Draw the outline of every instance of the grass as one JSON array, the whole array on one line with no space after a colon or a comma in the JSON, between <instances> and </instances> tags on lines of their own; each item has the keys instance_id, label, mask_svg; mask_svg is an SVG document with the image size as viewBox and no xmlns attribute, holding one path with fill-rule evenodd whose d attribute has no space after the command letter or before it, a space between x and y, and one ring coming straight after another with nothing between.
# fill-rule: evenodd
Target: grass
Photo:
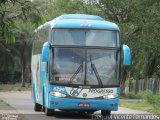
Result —
<instances>
[{"instance_id":1,"label":"grass","mask_svg":"<svg viewBox=\"0 0 160 120\"><path fill-rule=\"evenodd\" d=\"M154 109L152 105L145 101L134 101L136 102L127 100L121 100L119 106L122 107L133 109L138 110L146 111L151 113L160 114L160 110L158 110L158 111Z\"/></svg>"},{"instance_id":2,"label":"grass","mask_svg":"<svg viewBox=\"0 0 160 120\"><path fill-rule=\"evenodd\" d=\"M125 96L121 97L121 98L125 100L125 102L122 100L120 104L121 106L133 109L144 110L152 113L156 113L160 114L160 93L154 93L151 91L141 91L143 92L138 92L140 93L136 94L133 92L127 93Z\"/></svg>"},{"instance_id":3,"label":"grass","mask_svg":"<svg viewBox=\"0 0 160 120\"><path fill-rule=\"evenodd\" d=\"M124 98L133 99L143 99L144 98L144 94L145 93L141 92L137 94L133 93L135 92L129 92L131 93L127 93Z\"/></svg>"},{"instance_id":4,"label":"grass","mask_svg":"<svg viewBox=\"0 0 160 120\"><path fill-rule=\"evenodd\" d=\"M0 105L5 105L6 103L2 100L0 98Z\"/></svg>"},{"instance_id":5,"label":"grass","mask_svg":"<svg viewBox=\"0 0 160 120\"><path fill-rule=\"evenodd\" d=\"M0 92L11 91L26 91L31 90L31 89L30 85L26 85L26 87L21 87L21 85L19 84L0 84Z\"/></svg>"}]
</instances>

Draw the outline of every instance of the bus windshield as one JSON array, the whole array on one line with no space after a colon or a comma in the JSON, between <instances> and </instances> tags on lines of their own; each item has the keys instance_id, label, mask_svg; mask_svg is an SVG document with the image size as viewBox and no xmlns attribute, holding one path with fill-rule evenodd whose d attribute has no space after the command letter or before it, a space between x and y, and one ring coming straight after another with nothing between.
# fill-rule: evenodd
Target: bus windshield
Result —
<instances>
[{"instance_id":1,"label":"bus windshield","mask_svg":"<svg viewBox=\"0 0 160 120\"><path fill-rule=\"evenodd\" d=\"M119 58L116 51L118 50L95 49L91 49L85 48L87 49L77 48L65 48L59 47L57 48L53 48L52 65L51 69L52 73L51 78L51 83L59 83L67 85L68 84L87 85L94 85L99 86L104 85L102 86L113 85L119 85L119 77L118 79L119 73L119 65L118 61Z\"/></svg>"},{"instance_id":2,"label":"bus windshield","mask_svg":"<svg viewBox=\"0 0 160 120\"><path fill-rule=\"evenodd\" d=\"M102 30L98 30L82 29L54 29L53 32L53 37L52 44L57 45L70 45L87 46L97 46L114 47L120 47L118 45L119 39L119 32L117 31Z\"/></svg>"}]
</instances>

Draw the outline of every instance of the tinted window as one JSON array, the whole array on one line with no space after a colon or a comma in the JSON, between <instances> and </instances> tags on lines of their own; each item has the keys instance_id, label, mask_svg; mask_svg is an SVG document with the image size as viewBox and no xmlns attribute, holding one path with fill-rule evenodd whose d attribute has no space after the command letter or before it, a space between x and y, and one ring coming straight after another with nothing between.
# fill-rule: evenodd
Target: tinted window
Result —
<instances>
[{"instance_id":1,"label":"tinted window","mask_svg":"<svg viewBox=\"0 0 160 120\"><path fill-rule=\"evenodd\" d=\"M119 45L117 44L119 40L118 39L118 32L116 31L99 30L91 30L75 29L55 29L53 32L53 38L52 43L55 45L71 45L88 46L99 46L112 47L116 47Z\"/></svg>"}]
</instances>

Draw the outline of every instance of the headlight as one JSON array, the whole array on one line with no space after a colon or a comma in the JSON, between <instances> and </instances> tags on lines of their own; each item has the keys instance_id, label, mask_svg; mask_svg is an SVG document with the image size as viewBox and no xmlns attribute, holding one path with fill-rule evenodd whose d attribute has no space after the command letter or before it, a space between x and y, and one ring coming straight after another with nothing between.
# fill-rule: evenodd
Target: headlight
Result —
<instances>
[{"instance_id":1,"label":"headlight","mask_svg":"<svg viewBox=\"0 0 160 120\"><path fill-rule=\"evenodd\" d=\"M106 99L112 99L118 97L118 94L107 94L109 95L104 95L103 98Z\"/></svg>"},{"instance_id":2,"label":"headlight","mask_svg":"<svg viewBox=\"0 0 160 120\"><path fill-rule=\"evenodd\" d=\"M59 92L56 92L52 91L48 93L56 97L66 97L66 95Z\"/></svg>"}]
</instances>

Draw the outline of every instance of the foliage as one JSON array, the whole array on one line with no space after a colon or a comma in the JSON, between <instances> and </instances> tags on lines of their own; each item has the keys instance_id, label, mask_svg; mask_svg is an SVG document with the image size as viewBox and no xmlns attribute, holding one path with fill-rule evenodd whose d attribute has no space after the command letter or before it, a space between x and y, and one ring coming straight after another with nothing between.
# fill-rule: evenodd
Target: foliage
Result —
<instances>
[{"instance_id":1,"label":"foliage","mask_svg":"<svg viewBox=\"0 0 160 120\"><path fill-rule=\"evenodd\" d=\"M160 103L160 94L158 93L154 94L153 92L149 91L143 91L145 92L140 92L137 94L136 94L133 92L127 93L123 99L131 99L129 100L124 102L122 99L122 103L121 101L120 106L125 107L136 109L141 109L140 105L141 106L143 106L143 104L147 105L143 107L148 109L145 109L150 112L156 113L160 113L160 107L159 109ZM135 103L133 99L139 99L139 100L138 104L136 101ZM142 102L139 101L141 100Z\"/></svg>"},{"instance_id":2,"label":"foliage","mask_svg":"<svg viewBox=\"0 0 160 120\"><path fill-rule=\"evenodd\" d=\"M6 71L2 70L4 71L0 71L0 84L14 83L20 82L21 80L20 81L21 73L20 72L14 71Z\"/></svg>"},{"instance_id":3,"label":"foliage","mask_svg":"<svg viewBox=\"0 0 160 120\"><path fill-rule=\"evenodd\" d=\"M41 24L45 22L45 20L38 10L32 2L28 0L15 0L7 1L9 0L4 0L0 2L0 53L2 56L0 59L0 64L2 64L1 71L5 71L7 75L8 74L14 74L15 69L13 68L18 68L17 66L22 69L17 70L21 71L23 87L24 85L25 69L27 65L30 65L31 52L32 42L33 42L31 38L33 34L33 29ZM3 81L5 81L5 79L7 79L13 80L15 79L5 77ZM8 80L5 82L7 83L9 81Z\"/></svg>"},{"instance_id":4,"label":"foliage","mask_svg":"<svg viewBox=\"0 0 160 120\"><path fill-rule=\"evenodd\" d=\"M146 102L144 101L135 101L137 100L133 101L131 101L127 100L129 101L123 100L121 100L119 104L120 107L128 108L132 109L145 111L157 113L153 111L150 110L152 110L152 106ZM158 112L157 112L158 114L160 113Z\"/></svg>"},{"instance_id":5,"label":"foliage","mask_svg":"<svg viewBox=\"0 0 160 120\"><path fill-rule=\"evenodd\" d=\"M30 85L26 85L26 87L21 87L20 84L0 84L0 92L11 91L30 91L31 90L31 86Z\"/></svg>"},{"instance_id":6,"label":"foliage","mask_svg":"<svg viewBox=\"0 0 160 120\"><path fill-rule=\"evenodd\" d=\"M98 6L100 8L102 12L102 16L103 16L107 19L114 21L119 24L121 31L121 37L122 43L128 44L130 46L132 53L132 66L130 67L131 73L132 76L138 79L140 78L149 77L156 77L154 76L160 77L159 74L159 62L160 56L158 51L160 46L160 37L158 32L160 27L159 22L159 13L160 9L159 5L160 3L158 0L148 1L150 0L132 1L125 0L121 1L101 0L101 4L97 4L97 8Z\"/></svg>"},{"instance_id":7,"label":"foliage","mask_svg":"<svg viewBox=\"0 0 160 120\"><path fill-rule=\"evenodd\" d=\"M25 74L26 72L26 66L29 65L30 67L31 54L32 50L33 36L34 31L33 33L33 26L32 28L31 23L27 22L29 23L23 23L23 21L19 21L17 22L22 24L21 25L17 25L19 29L19 31L17 31L16 39L17 39L15 44L14 46L14 50L17 57L19 58L17 62L19 62L18 66L19 65L20 66L22 75L22 86L25 86L25 82L27 79L27 74Z\"/></svg>"},{"instance_id":8,"label":"foliage","mask_svg":"<svg viewBox=\"0 0 160 120\"><path fill-rule=\"evenodd\" d=\"M15 31L17 28L15 24L14 19L17 17L21 17L21 19L27 19L27 16L32 8L31 6L31 2L26 0L15 0L7 1L9 0L4 0L0 2L0 26L1 24L0 31L0 36L1 36L0 40L3 41L1 40L6 40L6 43L14 43L15 41Z\"/></svg>"},{"instance_id":9,"label":"foliage","mask_svg":"<svg viewBox=\"0 0 160 120\"><path fill-rule=\"evenodd\" d=\"M160 94L159 93L155 94L152 93L152 92L148 92L144 95L146 96L144 97L147 102L152 105L152 106L154 110L154 111L159 112L160 112L160 106L159 108L160 104Z\"/></svg>"},{"instance_id":10,"label":"foliage","mask_svg":"<svg viewBox=\"0 0 160 120\"><path fill-rule=\"evenodd\" d=\"M125 98L132 99L143 99L143 97L144 97L142 92L141 92L137 94L133 93L135 92L129 92L131 93L127 93L125 96Z\"/></svg>"}]
</instances>

